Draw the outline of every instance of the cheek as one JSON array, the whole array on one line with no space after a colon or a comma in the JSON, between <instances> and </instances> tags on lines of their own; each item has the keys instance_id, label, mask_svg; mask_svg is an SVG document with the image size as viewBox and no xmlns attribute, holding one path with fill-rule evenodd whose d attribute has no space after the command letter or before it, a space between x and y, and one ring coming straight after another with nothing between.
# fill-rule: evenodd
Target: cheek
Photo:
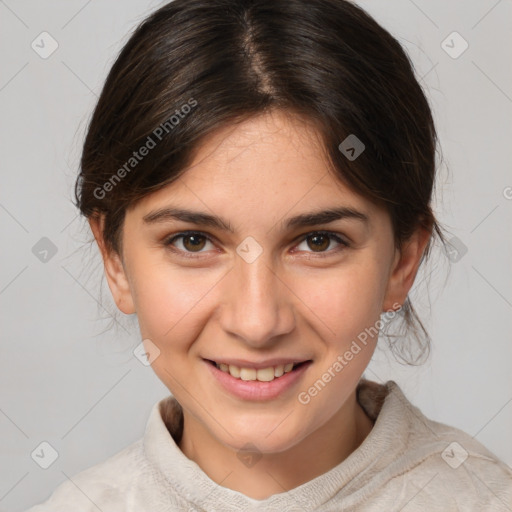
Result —
<instances>
[{"instance_id":1,"label":"cheek","mask_svg":"<svg viewBox=\"0 0 512 512\"><path fill-rule=\"evenodd\" d=\"M377 322L380 318L382 299L382 270L379 265L367 262L342 266L336 271L317 275L314 280L304 280L300 292L302 297L307 297L304 301L314 314L309 318L316 318L315 323L321 330L325 349L315 373L311 375L296 398L302 413L307 419L303 424L320 426L326 422L345 402L357 385L372 356L378 337Z\"/></svg>"},{"instance_id":2,"label":"cheek","mask_svg":"<svg viewBox=\"0 0 512 512\"><path fill-rule=\"evenodd\" d=\"M146 267L136 288L136 310L142 339L150 339L160 351L159 356L152 363L153 370L159 378L172 392L179 399L186 403L188 398L182 394L183 383L188 382L189 376L190 359L195 349L194 341L200 336L209 316L209 301L213 295L215 284L219 282L219 276L195 271L187 272L187 269L172 270L168 264L156 266L151 269Z\"/></svg>"},{"instance_id":3,"label":"cheek","mask_svg":"<svg viewBox=\"0 0 512 512\"><path fill-rule=\"evenodd\" d=\"M201 305L206 303L209 291L219 279L210 272L201 273L196 270L172 268L168 263L149 267L141 268L137 276L135 287L135 304L142 337L153 339L157 345L171 343L174 348L177 343L187 344L189 340L193 340L196 332L200 330L200 324L202 320Z\"/></svg>"},{"instance_id":4,"label":"cheek","mask_svg":"<svg viewBox=\"0 0 512 512\"><path fill-rule=\"evenodd\" d=\"M360 334L366 328L374 324L380 317L383 296L382 275L378 266L374 264L359 263L352 265L346 265L330 271L322 271L314 276L298 280L297 294L312 312L325 335L325 339L338 346L348 344Z\"/></svg>"}]
</instances>

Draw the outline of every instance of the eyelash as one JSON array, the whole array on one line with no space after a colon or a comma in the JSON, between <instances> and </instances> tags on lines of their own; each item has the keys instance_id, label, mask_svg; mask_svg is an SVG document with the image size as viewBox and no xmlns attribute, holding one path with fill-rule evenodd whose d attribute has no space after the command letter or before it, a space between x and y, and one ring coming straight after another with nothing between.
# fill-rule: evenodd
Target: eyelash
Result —
<instances>
[{"instance_id":1,"label":"eyelash","mask_svg":"<svg viewBox=\"0 0 512 512\"><path fill-rule=\"evenodd\" d=\"M312 231L302 236L298 242L298 244L315 235L322 235L327 236L331 239L339 243L342 247L321 252L307 251L309 254L313 254L315 258L323 258L331 256L333 252L338 253L351 245L348 242L344 240L335 233L328 231ZM205 238L209 242L213 243L212 238L205 233L198 231L186 231L174 235L163 242L164 246L184 257L197 259L203 257L200 256L201 252L196 253L174 248L172 244L178 239L193 235L198 235Z\"/></svg>"}]
</instances>

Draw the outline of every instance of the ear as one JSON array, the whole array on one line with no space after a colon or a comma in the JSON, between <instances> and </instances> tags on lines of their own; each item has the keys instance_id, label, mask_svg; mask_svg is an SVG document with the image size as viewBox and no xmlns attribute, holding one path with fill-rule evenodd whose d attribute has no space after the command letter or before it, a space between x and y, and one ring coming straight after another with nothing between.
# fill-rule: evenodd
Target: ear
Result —
<instances>
[{"instance_id":1,"label":"ear","mask_svg":"<svg viewBox=\"0 0 512 512\"><path fill-rule=\"evenodd\" d=\"M125 314L131 314L135 313L135 309L131 291L122 260L118 253L106 247L103 235L104 229L104 215L99 215L89 218L89 223L101 253L104 265L105 273L109 287L117 307Z\"/></svg>"},{"instance_id":2,"label":"ear","mask_svg":"<svg viewBox=\"0 0 512 512\"><path fill-rule=\"evenodd\" d=\"M396 304L403 305L414 282L421 260L421 258L431 235L431 231L423 227L418 227L411 237L403 244L401 251L396 250L393 266L389 278L383 305L383 311L387 311L396 310Z\"/></svg>"}]
</instances>

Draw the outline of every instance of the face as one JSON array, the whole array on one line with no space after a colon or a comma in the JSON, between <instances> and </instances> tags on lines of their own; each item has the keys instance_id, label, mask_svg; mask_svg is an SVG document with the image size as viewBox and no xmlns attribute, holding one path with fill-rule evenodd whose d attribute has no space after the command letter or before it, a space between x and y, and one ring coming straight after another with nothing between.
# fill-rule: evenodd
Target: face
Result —
<instances>
[{"instance_id":1,"label":"face","mask_svg":"<svg viewBox=\"0 0 512 512\"><path fill-rule=\"evenodd\" d=\"M126 313L136 313L148 352L157 356L151 367L181 404L187 417L224 445L239 449L247 443L256 443L261 452L277 452L288 449L324 425L341 408L353 392L374 351L377 336L367 336L364 344L361 334L377 325L381 312L402 304L412 283L427 237L410 244L401 257L395 250L389 215L336 180L323 159L315 129L306 122L274 112L216 132L203 143L187 171L179 180L142 200L127 212L123 229L123 262L115 255L104 255L108 281L118 307ZM303 363L277 378L291 363ZM220 370L212 362L226 364ZM316 215L329 210L329 215Z\"/></svg>"}]
</instances>

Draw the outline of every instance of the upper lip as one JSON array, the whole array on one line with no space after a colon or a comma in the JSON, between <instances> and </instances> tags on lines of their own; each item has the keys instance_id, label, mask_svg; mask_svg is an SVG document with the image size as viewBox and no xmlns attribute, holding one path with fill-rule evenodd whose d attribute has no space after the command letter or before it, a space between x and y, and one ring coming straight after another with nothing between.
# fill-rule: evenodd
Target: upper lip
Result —
<instances>
[{"instance_id":1,"label":"upper lip","mask_svg":"<svg viewBox=\"0 0 512 512\"><path fill-rule=\"evenodd\" d=\"M223 363L227 365L231 365L244 368L264 369L265 368L278 366L287 364L292 363L296 364L304 362L311 360L307 358L273 358L257 362L253 361L249 361L244 359L220 357L218 358L205 358L206 360L213 361L219 364Z\"/></svg>"}]
</instances>

